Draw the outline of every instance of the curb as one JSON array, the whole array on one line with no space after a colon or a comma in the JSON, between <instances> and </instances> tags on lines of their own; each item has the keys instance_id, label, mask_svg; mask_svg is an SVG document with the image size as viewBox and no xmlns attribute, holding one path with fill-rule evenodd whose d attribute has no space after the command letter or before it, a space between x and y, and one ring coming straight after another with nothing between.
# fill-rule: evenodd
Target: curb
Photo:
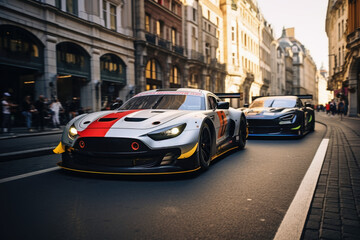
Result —
<instances>
[{"instance_id":1,"label":"curb","mask_svg":"<svg viewBox=\"0 0 360 240\"><path fill-rule=\"evenodd\" d=\"M57 146L52 146L54 147L47 147L36 149L20 151L16 152L4 153L0 154L0 162L12 160L15 160L24 158L28 158L38 156L49 155L53 154L53 151L52 150Z\"/></svg>"},{"instance_id":2,"label":"curb","mask_svg":"<svg viewBox=\"0 0 360 240\"><path fill-rule=\"evenodd\" d=\"M31 137L47 135L58 134L63 132L63 130L53 130L55 131L50 131L35 133L24 133L11 135L0 137L0 140L5 140L18 138L25 137Z\"/></svg>"}]
</instances>

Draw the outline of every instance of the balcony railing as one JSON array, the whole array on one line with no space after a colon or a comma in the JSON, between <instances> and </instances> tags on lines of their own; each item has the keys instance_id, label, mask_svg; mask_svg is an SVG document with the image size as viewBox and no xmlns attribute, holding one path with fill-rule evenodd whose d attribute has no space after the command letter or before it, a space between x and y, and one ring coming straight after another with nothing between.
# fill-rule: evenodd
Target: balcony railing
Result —
<instances>
[{"instance_id":1,"label":"balcony railing","mask_svg":"<svg viewBox=\"0 0 360 240\"><path fill-rule=\"evenodd\" d=\"M153 45L160 47L169 51L172 51L178 54L183 55L184 55L184 49L182 46L172 45L170 41L163 39L158 37L158 35L150 33L146 33L145 36L147 42Z\"/></svg>"},{"instance_id":2,"label":"balcony railing","mask_svg":"<svg viewBox=\"0 0 360 240\"><path fill-rule=\"evenodd\" d=\"M191 50L190 55L189 53L189 58L193 60L198 60L196 61L204 62L205 58L203 57L205 56L200 53L194 50Z\"/></svg>"},{"instance_id":3,"label":"balcony railing","mask_svg":"<svg viewBox=\"0 0 360 240\"><path fill-rule=\"evenodd\" d=\"M348 45L347 47L351 48L353 44L360 40L360 28L356 29L354 32L350 33L347 37L347 41Z\"/></svg>"}]
</instances>

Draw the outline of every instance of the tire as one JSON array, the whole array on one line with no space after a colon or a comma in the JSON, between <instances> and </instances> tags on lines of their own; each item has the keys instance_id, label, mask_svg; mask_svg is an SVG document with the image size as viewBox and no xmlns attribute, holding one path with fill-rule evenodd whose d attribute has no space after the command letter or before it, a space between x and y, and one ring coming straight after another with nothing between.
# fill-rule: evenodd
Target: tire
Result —
<instances>
[{"instance_id":1,"label":"tire","mask_svg":"<svg viewBox=\"0 0 360 240\"><path fill-rule=\"evenodd\" d=\"M205 123L204 123L202 127L200 132L198 148L197 155L198 160L200 164L200 166L202 170L206 170L209 168L211 160L211 153L212 143L211 134L209 126Z\"/></svg>"},{"instance_id":2,"label":"tire","mask_svg":"<svg viewBox=\"0 0 360 240\"><path fill-rule=\"evenodd\" d=\"M239 133L238 150L240 150L244 149L247 141L247 125L246 118L243 116L241 116L240 122Z\"/></svg>"},{"instance_id":3,"label":"tire","mask_svg":"<svg viewBox=\"0 0 360 240\"><path fill-rule=\"evenodd\" d=\"M310 132L313 132L315 128L315 115L313 115L312 123L309 129Z\"/></svg>"}]
</instances>

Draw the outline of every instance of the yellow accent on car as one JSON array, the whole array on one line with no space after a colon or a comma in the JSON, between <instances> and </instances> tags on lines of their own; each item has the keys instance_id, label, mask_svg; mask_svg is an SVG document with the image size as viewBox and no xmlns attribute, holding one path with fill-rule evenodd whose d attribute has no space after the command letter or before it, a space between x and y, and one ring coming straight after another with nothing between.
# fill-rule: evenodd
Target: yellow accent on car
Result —
<instances>
[{"instance_id":1,"label":"yellow accent on car","mask_svg":"<svg viewBox=\"0 0 360 240\"><path fill-rule=\"evenodd\" d=\"M65 147L62 143L61 141L55 149L53 149L53 152L56 154L60 154L64 152L65 152Z\"/></svg>"},{"instance_id":2,"label":"yellow accent on car","mask_svg":"<svg viewBox=\"0 0 360 240\"><path fill-rule=\"evenodd\" d=\"M197 142L196 145L189 151L182 154L177 158L179 159L183 159L188 158L194 154L197 148L198 144Z\"/></svg>"},{"instance_id":3,"label":"yellow accent on car","mask_svg":"<svg viewBox=\"0 0 360 240\"><path fill-rule=\"evenodd\" d=\"M310 123L312 120L312 115L310 115L310 117L308 121Z\"/></svg>"},{"instance_id":4,"label":"yellow accent on car","mask_svg":"<svg viewBox=\"0 0 360 240\"><path fill-rule=\"evenodd\" d=\"M301 128L301 125L298 126L290 129L293 130L297 130Z\"/></svg>"}]
</instances>

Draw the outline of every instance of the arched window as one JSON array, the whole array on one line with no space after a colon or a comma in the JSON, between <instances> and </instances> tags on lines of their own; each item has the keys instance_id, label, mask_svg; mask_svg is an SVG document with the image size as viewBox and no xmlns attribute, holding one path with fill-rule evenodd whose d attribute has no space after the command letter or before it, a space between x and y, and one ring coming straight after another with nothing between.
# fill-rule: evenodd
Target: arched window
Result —
<instances>
[{"instance_id":1,"label":"arched window","mask_svg":"<svg viewBox=\"0 0 360 240\"><path fill-rule=\"evenodd\" d=\"M173 66L170 73L170 87L173 88L177 88L181 87L180 79L180 75L179 70L176 66Z\"/></svg>"},{"instance_id":2,"label":"arched window","mask_svg":"<svg viewBox=\"0 0 360 240\"><path fill-rule=\"evenodd\" d=\"M16 65L20 67L25 67L38 70L41 72L43 71L44 63L43 46L39 39L30 32L24 29L17 27L9 25L2 25L0 28L0 62L4 64L8 63L12 65Z\"/></svg>"},{"instance_id":3,"label":"arched window","mask_svg":"<svg viewBox=\"0 0 360 240\"><path fill-rule=\"evenodd\" d=\"M152 59L147 62L145 75L146 77L147 86L146 87L147 90L156 89L162 88L162 71L160 66L157 60L156 59Z\"/></svg>"},{"instance_id":4,"label":"arched window","mask_svg":"<svg viewBox=\"0 0 360 240\"><path fill-rule=\"evenodd\" d=\"M126 66L124 62L117 56L113 54L104 54L100 59L100 63L101 79L107 81L115 82L120 84L122 85L126 85Z\"/></svg>"}]
</instances>

